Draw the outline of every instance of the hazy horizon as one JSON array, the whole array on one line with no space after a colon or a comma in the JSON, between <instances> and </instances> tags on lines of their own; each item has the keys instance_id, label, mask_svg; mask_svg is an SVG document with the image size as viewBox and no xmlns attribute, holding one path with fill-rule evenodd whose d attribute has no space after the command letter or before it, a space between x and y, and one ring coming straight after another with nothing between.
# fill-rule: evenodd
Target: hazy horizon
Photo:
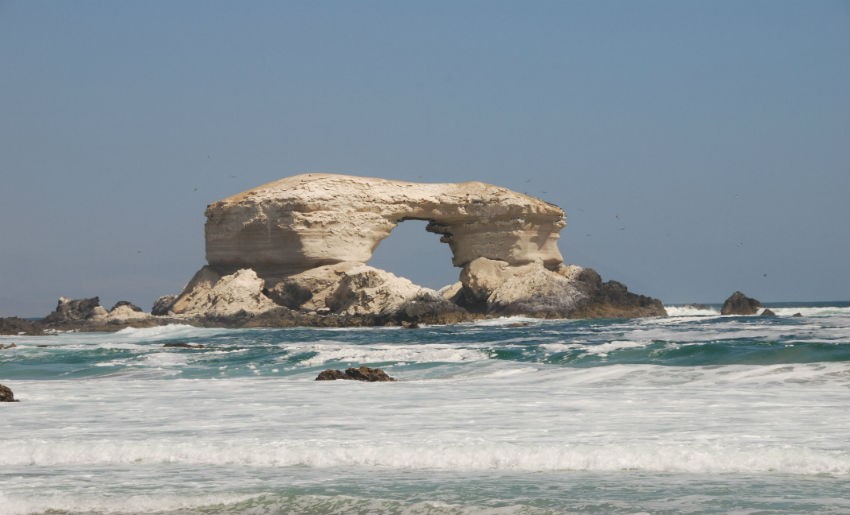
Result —
<instances>
[{"instance_id":1,"label":"hazy horizon","mask_svg":"<svg viewBox=\"0 0 850 515\"><path fill-rule=\"evenodd\" d=\"M737 289L764 302L850 301L850 1L679 1L431 2L418 4L323 2L0 2L0 108L0 219L0 316L44 316L55 308L57 297L100 297L105 308L126 299L148 310L157 296L178 292L204 263L203 212L209 203L279 178L306 172L342 173L421 182L483 181L532 195L564 208L568 222L558 244L566 262L594 268L604 277L669 304L721 302ZM380 245L370 263L432 288L457 280L449 249L418 222L408 220Z\"/></svg>"}]
</instances>

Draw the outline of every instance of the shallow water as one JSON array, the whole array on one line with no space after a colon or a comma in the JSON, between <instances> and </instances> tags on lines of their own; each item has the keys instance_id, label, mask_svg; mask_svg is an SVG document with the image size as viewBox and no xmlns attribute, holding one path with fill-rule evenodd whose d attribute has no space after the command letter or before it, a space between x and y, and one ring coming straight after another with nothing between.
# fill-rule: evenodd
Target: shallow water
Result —
<instances>
[{"instance_id":1,"label":"shallow water","mask_svg":"<svg viewBox=\"0 0 850 515\"><path fill-rule=\"evenodd\" d=\"M203 514L402 513L406 514L613 513L850 513L850 307L843 305L779 306L777 318L719 316L715 310L671 309L674 317L624 321L544 321L513 319L417 329L202 329L185 326L126 330L111 334L70 333L44 337L0 337L0 343L16 342L17 348L0 351L0 382L12 388L21 403L0 405L0 430L9 443L0 454L0 514L101 514L124 513ZM394 383L314 382L319 370L359 365L379 366L400 380ZM201 349L167 348L162 345L179 342L204 345Z\"/></svg>"}]
</instances>

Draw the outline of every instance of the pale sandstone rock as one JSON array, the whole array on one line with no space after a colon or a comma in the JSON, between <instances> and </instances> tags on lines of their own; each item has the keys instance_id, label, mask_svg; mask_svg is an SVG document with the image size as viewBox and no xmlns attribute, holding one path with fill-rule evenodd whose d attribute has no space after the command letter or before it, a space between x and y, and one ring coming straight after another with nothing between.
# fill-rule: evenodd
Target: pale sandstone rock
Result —
<instances>
[{"instance_id":1,"label":"pale sandstone rock","mask_svg":"<svg viewBox=\"0 0 850 515\"><path fill-rule=\"evenodd\" d=\"M111 311L108 312L106 319L109 321L113 321L123 322L131 320L136 320L149 318L150 314L140 311L134 310L130 305L122 305L114 307Z\"/></svg>"},{"instance_id":2,"label":"pale sandstone rock","mask_svg":"<svg viewBox=\"0 0 850 515\"><path fill-rule=\"evenodd\" d=\"M207 206L205 227L207 266L200 270L170 308L173 313L206 316L268 312L281 306L308 313L379 316L382 320L461 319L458 305L478 313L523 314L548 317L587 314L594 316L617 316L618 305L628 305L625 315L663 314L663 307L630 293L619 283L606 286L592 270L565 264L557 246L559 232L565 225L565 213L555 205L507 189L483 183L424 184L332 174L302 174L263 185ZM453 264L461 268L460 281L437 292L416 285L405 279L365 265L375 248L401 222L408 219L428 220L427 230L440 234L452 253Z\"/></svg>"},{"instance_id":3,"label":"pale sandstone rock","mask_svg":"<svg viewBox=\"0 0 850 515\"><path fill-rule=\"evenodd\" d=\"M416 285L406 278L402 278L388 272L365 265L361 265L346 271L334 292L326 299L326 304L333 312L350 315L360 315L365 314L388 315L398 312L405 303L419 299L426 301L443 301L436 291Z\"/></svg>"},{"instance_id":4,"label":"pale sandstone rock","mask_svg":"<svg viewBox=\"0 0 850 515\"><path fill-rule=\"evenodd\" d=\"M388 316L399 312L410 302L421 302L443 304L448 303L436 291L416 285L406 278L399 277L389 272L360 263L346 262L319 267L288 277L269 289L269 296L279 304L294 309L300 309L305 311L330 312L346 315L375 315Z\"/></svg>"},{"instance_id":5,"label":"pale sandstone rock","mask_svg":"<svg viewBox=\"0 0 850 515\"><path fill-rule=\"evenodd\" d=\"M228 272L245 267L253 268L262 277L282 277L324 265L345 262L367 262L378 244L404 219L429 220L428 230L443 235L441 240L449 245L455 266L461 267L478 257L501 260L513 265L539 262L549 267L557 267L563 260L557 246L558 233L565 225L565 213L557 206L507 189L479 182L428 184L331 174L303 174L266 184L212 204L206 209L206 257L210 266Z\"/></svg>"},{"instance_id":6,"label":"pale sandstone rock","mask_svg":"<svg viewBox=\"0 0 850 515\"><path fill-rule=\"evenodd\" d=\"M567 313L575 308L579 302L587 298L584 288L576 281L582 268L575 266L561 266L553 271L534 263L518 266L511 266L504 261L492 260L482 257L474 260L467 264L460 276L463 287L457 300L472 309L499 314L523 314L545 316L554 316L558 313Z\"/></svg>"},{"instance_id":7,"label":"pale sandstone rock","mask_svg":"<svg viewBox=\"0 0 850 515\"><path fill-rule=\"evenodd\" d=\"M438 290L438 294L442 297L450 300L456 298L457 295L460 294L463 288L463 284L460 280L452 284L447 285Z\"/></svg>"},{"instance_id":8,"label":"pale sandstone rock","mask_svg":"<svg viewBox=\"0 0 850 515\"><path fill-rule=\"evenodd\" d=\"M263 293L264 283L252 269L241 269L231 274L221 276L209 267L204 267L195 276L178 299L174 303L171 308L172 312L179 315L225 316L232 315L242 312L253 314L262 313L278 307L275 303Z\"/></svg>"}]
</instances>

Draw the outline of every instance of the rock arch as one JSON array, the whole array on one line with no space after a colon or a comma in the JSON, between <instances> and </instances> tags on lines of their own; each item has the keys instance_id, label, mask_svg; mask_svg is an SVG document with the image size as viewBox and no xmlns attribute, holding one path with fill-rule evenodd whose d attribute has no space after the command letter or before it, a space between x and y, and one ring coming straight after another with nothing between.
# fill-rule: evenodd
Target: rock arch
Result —
<instances>
[{"instance_id":1,"label":"rock arch","mask_svg":"<svg viewBox=\"0 0 850 515\"><path fill-rule=\"evenodd\" d=\"M170 308L173 313L206 316L273 312L281 307L319 315L323 313L374 317L374 323L416 320L441 321L462 319L458 313L519 314L548 317L665 315L661 301L629 293L619 282L604 283L593 270L565 264L557 245L560 230L567 224L564 212L558 206L511 190L480 182L429 184L342 175L309 173L281 179L208 205L205 232L207 265L199 271ZM440 293L366 264L378 245L404 220L427 220L427 231L439 234L450 249L453 265L462 268L459 282Z\"/></svg>"},{"instance_id":2,"label":"rock arch","mask_svg":"<svg viewBox=\"0 0 850 515\"><path fill-rule=\"evenodd\" d=\"M320 266L346 262L367 262L377 246L403 220L424 220L428 222L427 230L441 235L441 240L449 245L454 266L462 267L479 257L507 262L511 266L538 262L551 269L556 268L564 261L557 247L559 232L565 225L565 212L555 205L500 187L478 182L427 184L330 174L303 174L269 183L211 204L206 211L206 257L210 266L223 271L252 267L262 276L286 276Z\"/></svg>"},{"instance_id":3,"label":"rock arch","mask_svg":"<svg viewBox=\"0 0 850 515\"><path fill-rule=\"evenodd\" d=\"M426 230L428 222L423 220L404 220L395 227L387 238L379 242L367 264L407 278L415 283L430 288L439 289L458 280L460 270L452 265L452 254L448 245L440 241L441 235L431 233Z\"/></svg>"}]
</instances>

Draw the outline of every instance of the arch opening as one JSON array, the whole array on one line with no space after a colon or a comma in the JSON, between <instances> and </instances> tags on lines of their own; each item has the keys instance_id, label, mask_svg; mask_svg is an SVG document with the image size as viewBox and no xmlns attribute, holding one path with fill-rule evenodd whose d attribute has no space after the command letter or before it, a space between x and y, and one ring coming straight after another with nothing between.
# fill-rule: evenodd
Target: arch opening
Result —
<instances>
[{"instance_id":1,"label":"arch opening","mask_svg":"<svg viewBox=\"0 0 850 515\"><path fill-rule=\"evenodd\" d=\"M379 268L408 279L416 284L437 290L458 281L460 270L452 265L452 252L447 244L440 242L440 235L426 231L428 220L406 219L399 223L386 238L379 243L367 264L374 267Z\"/></svg>"}]
</instances>

